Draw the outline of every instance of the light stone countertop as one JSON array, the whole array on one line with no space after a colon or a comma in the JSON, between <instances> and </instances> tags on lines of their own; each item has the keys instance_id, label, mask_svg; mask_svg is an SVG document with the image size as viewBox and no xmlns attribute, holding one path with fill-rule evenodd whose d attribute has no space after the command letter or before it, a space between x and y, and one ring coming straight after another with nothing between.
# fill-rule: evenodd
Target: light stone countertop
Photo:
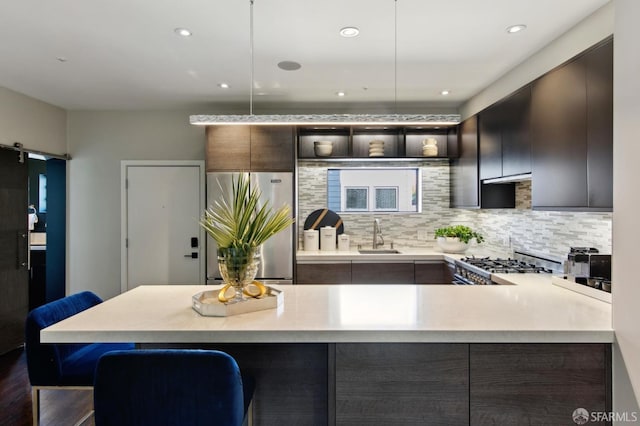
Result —
<instances>
[{"instance_id":1,"label":"light stone countertop","mask_svg":"<svg viewBox=\"0 0 640 426\"><path fill-rule=\"evenodd\" d=\"M191 297L202 290L215 290L218 286L141 286L43 330L40 335L43 342L110 342L129 341L139 343L221 343L402 342L443 342L576 343L580 342L611 343L614 339L611 318L611 305L554 285L549 274L497 274L495 279L516 285L472 286L436 285L306 285L280 286L284 293L284 303L279 308L225 317L203 317L191 308Z\"/></svg>"},{"instance_id":2,"label":"light stone countertop","mask_svg":"<svg viewBox=\"0 0 640 426\"><path fill-rule=\"evenodd\" d=\"M484 255L480 250L473 251L469 250L463 254L455 254L445 253L437 249L405 249L399 248L399 253L393 254L378 253L372 254L360 254L358 250L340 251L296 251L296 263L320 263L346 261L357 261L396 262L413 261L446 260L451 261L469 256L483 257Z\"/></svg>"}]
</instances>

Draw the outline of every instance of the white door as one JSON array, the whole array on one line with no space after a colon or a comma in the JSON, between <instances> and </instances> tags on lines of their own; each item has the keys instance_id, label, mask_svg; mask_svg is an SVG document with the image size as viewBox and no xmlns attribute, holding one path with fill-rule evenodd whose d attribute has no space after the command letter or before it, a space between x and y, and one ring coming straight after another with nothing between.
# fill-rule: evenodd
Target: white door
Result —
<instances>
[{"instance_id":1,"label":"white door","mask_svg":"<svg viewBox=\"0 0 640 426\"><path fill-rule=\"evenodd\" d=\"M204 165L199 162L190 162L181 164L158 162L150 162L143 164L132 162L123 162L123 178L124 182L123 199L123 248L124 252L123 257L122 286L123 292L144 284L204 284L204 233L198 223L204 208Z\"/></svg>"}]
</instances>

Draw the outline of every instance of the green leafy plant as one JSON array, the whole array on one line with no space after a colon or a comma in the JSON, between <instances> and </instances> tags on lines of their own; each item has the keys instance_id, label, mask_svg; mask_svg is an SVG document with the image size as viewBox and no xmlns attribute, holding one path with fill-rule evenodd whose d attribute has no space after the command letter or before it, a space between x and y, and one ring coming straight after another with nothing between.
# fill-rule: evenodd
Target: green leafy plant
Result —
<instances>
[{"instance_id":1,"label":"green leafy plant","mask_svg":"<svg viewBox=\"0 0 640 426\"><path fill-rule=\"evenodd\" d=\"M232 193L230 198L224 197L216 202L206 210L200 224L205 230L217 243L219 253L231 252L246 256L252 255L259 246L272 236L290 226L296 220L290 217L290 206L284 205L275 211L267 202L260 207L259 200L262 192L257 188L250 188L249 180L244 174L232 177Z\"/></svg>"},{"instance_id":2,"label":"green leafy plant","mask_svg":"<svg viewBox=\"0 0 640 426\"><path fill-rule=\"evenodd\" d=\"M475 238L479 244L485 240L482 235L474 231L470 228L466 226L462 225L456 225L435 229L435 237L458 237L461 242L467 243L474 238Z\"/></svg>"}]
</instances>

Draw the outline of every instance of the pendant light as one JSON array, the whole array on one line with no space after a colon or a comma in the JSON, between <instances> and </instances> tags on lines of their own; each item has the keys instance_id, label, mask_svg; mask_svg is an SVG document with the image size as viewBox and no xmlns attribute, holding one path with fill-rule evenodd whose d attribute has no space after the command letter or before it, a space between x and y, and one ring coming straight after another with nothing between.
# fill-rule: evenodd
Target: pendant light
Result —
<instances>
[{"instance_id":1,"label":"pendant light","mask_svg":"<svg viewBox=\"0 0 640 426\"><path fill-rule=\"evenodd\" d=\"M306 114L282 115L278 114L268 115L253 115L254 66L254 33L253 14L254 0L249 0L249 8L250 26L249 30L250 42L249 50L250 58L250 82L249 115L190 115L190 124L195 125L272 125L380 125L416 125L445 126L458 124L460 120L460 114L397 114L397 0L394 0L394 98L395 114Z\"/></svg>"}]
</instances>

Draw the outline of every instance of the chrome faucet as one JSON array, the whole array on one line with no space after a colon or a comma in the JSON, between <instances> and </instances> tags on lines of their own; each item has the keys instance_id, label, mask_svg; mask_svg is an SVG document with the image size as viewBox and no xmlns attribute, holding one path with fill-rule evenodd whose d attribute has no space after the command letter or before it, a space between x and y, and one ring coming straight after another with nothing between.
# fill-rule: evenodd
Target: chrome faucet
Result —
<instances>
[{"instance_id":1,"label":"chrome faucet","mask_svg":"<svg viewBox=\"0 0 640 426\"><path fill-rule=\"evenodd\" d=\"M384 245L384 239L382 235L382 230L380 224L380 220L378 219L374 219L373 228L373 242L372 247L374 250L379 248L379 247Z\"/></svg>"}]
</instances>

